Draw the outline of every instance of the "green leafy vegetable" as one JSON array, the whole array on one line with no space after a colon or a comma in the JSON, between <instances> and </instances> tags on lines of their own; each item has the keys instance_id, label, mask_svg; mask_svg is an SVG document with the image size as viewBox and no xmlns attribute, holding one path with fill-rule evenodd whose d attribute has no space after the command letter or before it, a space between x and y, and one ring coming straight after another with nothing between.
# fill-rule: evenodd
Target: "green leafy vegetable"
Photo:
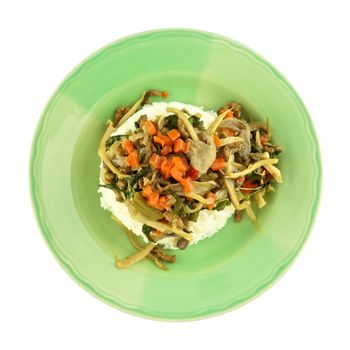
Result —
<instances>
[{"instance_id":1,"label":"green leafy vegetable","mask_svg":"<svg viewBox=\"0 0 350 350\"><path fill-rule=\"evenodd\" d=\"M220 202L215 206L214 210L220 211L224 210L225 207L231 204L231 201L229 200L225 200Z\"/></svg>"},{"instance_id":2,"label":"green leafy vegetable","mask_svg":"<svg viewBox=\"0 0 350 350\"><path fill-rule=\"evenodd\" d=\"M120 141L122 138L128 136L126 135L115 135L113 136L112 136L107 140L106 145L107 147L112 145L115 141Z\"/></svg>"},{"instance_id":3,"label":"green leafy vegetable","mask_svg":"<svg viewBox=\"0 0 350 350\"><path fill-rule=\"evenodd\" d=\"M144 223L142 227L142 231L146 236L147 234L147 236L151 233L152 229L151 227L145 224Z\"/></svg>"},{"instance_id":4,"label":"green leafy vegetable","mask_svg":"<svg viewBox=\"0 0 350 350\"><path fill-rule=\"evenodd\" d=\"M112 190L116 190L124 193L126 199L129 199L133 197L135 192L142 190L138 187L138 180L142 178L143 176L147 175L150 170L150 168L146 167L148 168L144 168L140 171L132 175L124 180L125 184L121 187L117 186L118 179L114 179L111 184L98 185L101 187L107 188Z\"/></svg>"},{"instance_id":5,"label":"green leafy vegetable","mask_svg":"<svg viewBox=\"0 0 350 350\"><path fill-rule=\"evenodd\" d=\"M254 181L254 180L259 181L262 179L262 176L254 171L253 172L247 175L246 176L247 179Z\"/></svg>"},{"instance_id":6,"label":"green leafy vegetable","mask_svg":"<svg viewBox=\"0 0 350 350\"><path fill-rule=\"evenodd\" d=\"M97 186L104 188L110 189L113 190L122 191L124 190L117 185L117 180L115 179L113 179L110 184L100 184Z\"/></svg>"},{"instance_id":7,"label":"green leafy vegetable","mask_svg":"<svg viewBox=\"0 0 350 350\"><path fill-rule=\"evenodd\" d=\"M145 167L125 180L127 184L127 185L124 190L122 190L124 193L126 198L129 199L133 197L135 192L137 192L141 190L138 185L138 181L148 174L151 170L151 168L149 167Z\"/></svg>"},{"instance_id":8,"label":"green leafy vegetable","mask_svg":"<svg viewBox=\"0 0 350 350\"><path fill-rule=\"evenodd\" d=\"M164 122L164 126L168 127L170 129L177 129L178 127L178 117L175 115L170 115L166 117L165 116Z\"/></svg>"},{"instance_id":9,"label":"green leafy vegetable","mask_svg":"<svg viewBox=\"0 0 350 350\"><path fill-rule=\"evenodd\" d=\"M135 174L131 176L129 180L130 182L130 186L135 189L135 185L137 185L138 180L139 180L148 174L151 170L151 168L149 167L145 167L143 168Z\"/></svg>"},{"instance_id":10,"label":"green leafy vegetable","mask_svg":"<svg viewBox=\"0 0 350 350\"><path fill-rule=\"evenodd\" d=\"M191 123L193 127L200 129L203 129L203 121L200 120L200 118L194 115L193 115L188 119L190 123Z\"/></svg>"}]
</instances>

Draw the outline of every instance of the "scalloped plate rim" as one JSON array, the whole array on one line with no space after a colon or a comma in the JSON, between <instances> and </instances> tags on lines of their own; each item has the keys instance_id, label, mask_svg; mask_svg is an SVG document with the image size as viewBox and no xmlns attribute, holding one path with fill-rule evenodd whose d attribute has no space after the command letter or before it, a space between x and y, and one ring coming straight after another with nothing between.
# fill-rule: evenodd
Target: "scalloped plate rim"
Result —
<instances>
[{"instance_id":1,"label":"scalloped plate rim","mask_svg":"<svg viewBox=\"0 0 350 350\"><path fill-rule=\"evenodd\" d=\"M260 295L275 284L291 266L310 236L311 230L316 217L320 201L322 182L322 171L320 149L313 123L304 104L295 90L284 76L262 56L243 44L221 35L200 30L180 28L163 29L141 32L121 38L106 45L96 51L83 60L70 72L64 78L52 94L45 107L37 124L34 134L30 157L29 172L29 181L33 210L43 237L54 257L72 279L88 292L100 300L124 312L149 319L167 321L187 321L213 317L230 311L246 304ZM313 160L317 174L314 184L314 200L309 212L303 235L294 249L276 268L268 277L261 281L257 287L238 300L211 308L200 309L196 312L191 312L191 316L171 317L166 317L156 314L145 306L135 305L126 305L122 302L117 302L115 296L110 295L98 287L91 281L84 279L74 267L74 265L56 245L52 240L50 233L45 222L45 218L42 214L40 205L36 191L35 173L40 151L38 149L41 134L45 128L45 122L50 110L64 90L87 68L108 54L108 49L113 49L122 44L129 45L146 38L172 34L180 35L195 36L204 40L213 40L239 51L265 68L269 70L274 77L288 92L306 118L303 119L306 128L313 144L314 152Z\"/></svg>"}]
</instances>

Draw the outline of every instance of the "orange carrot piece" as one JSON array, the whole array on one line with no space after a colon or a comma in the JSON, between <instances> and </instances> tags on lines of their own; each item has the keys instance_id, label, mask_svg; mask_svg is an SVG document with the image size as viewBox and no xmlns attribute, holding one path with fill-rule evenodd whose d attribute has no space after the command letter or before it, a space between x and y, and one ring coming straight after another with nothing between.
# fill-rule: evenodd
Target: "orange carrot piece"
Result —
<instances>
[{"instance_id":1,"label":"orange carrot piece","mask_svg":"<svg viewBox=\"0 0 350 350\"><path fill-rule=\"evenodd\" d=\"M143 196L146 197L147 197L153 193L155 191L153 191L151 186L149 185L145 187L144 186L142 193Z\"/></svg>"},{"instance_id":2,"label":"orange carrot piece","mask_svg":"<svg viewBox=\"0 0 350 350\"><path fill-rule=\"evenodd\" d=\"M231 130L227 128L225 128L221 130L223 131L229 136L234 136L234 132Z\"/></svg>"},{"instance_id":3,"label":"orange carrot piece","mask_svg":"<svg viewBox=\"0 0 350 350\"><path fill-rule=\"evenodd\" d=\"M214 135L214 142L216 146L216 147L220 147L222 143L221 139L216 135Z\"/></svg>"},{"instance_id":4,"label":"orange carrot piece","mask_svg":"<svg viewBox=\"0 0 350 350\"><path fill-rule=\"evenodd\" d=\"M165 236L167 235L162 232L158 230L156 230L152 232L152 236L157 240L159 240L164 237L167 237Z\"/></svg>"},{"instance_id":5,"label":"orange carrot piece","mask_svg":"<svg viewBox=\"0 0 350 350\"><path fill-rule=\"evenodd\" d=\"M171 139L166 135L163 135L164 139L165 145L170 145L170 147L173 143Z\"/></svg>"},{"instance_id":6,"label":"orange carrot piece","mask_svg":"<svg viewBox=\"0 0 350 350\"><path fill-rule=\"evenodd\" d=\"M187 165L183 159L177 156L174 156L172 159L174 164L174 168L178 170L179 172L184 173L187 171Z\"/></svg>"},{"instance_id":7,"label":"orange carrot piece","mask_svg":"<svg viewBox=\"0 0 350 350\"><path fill-rule=\"evenodd\" d=\"M165 156L166 155L170 153L172 153L172 146L165 145L162 149L161 152L161 154Z\"/></svg>"},{"instance_id":8,"label":"orange carrot piece","mask_svg":"<svg viewBox=\"0 0 350 350\"><path fill-rule=\"evenodd\" d=\"M174 146L174 153L181 153L185 151L185 142L181 139L177 139L176 141L175 139Z\"/></svg>"},{"instance_id":9,"label":"orange carrot piece","mask_svg":"<svg viewBox=\"0 0 350 350\"><path fill-rule=\"evenodd\" d=\"M152 192L147 198L147 204L153 207L156 207L158 202L159 197L159 193L155 192Z\"/></svg>"},{"instance_id":10,"label":"orange carrot piece","mask_svg":"<svg viewBox=\"0 0 350 350\"><path fill-rule=\"evenodd\" d=\"M157 204L157 207L162 210L163 209L169 210L171 207L171 206L169 202L167 197L165 196L160 196Z\"/></svg>"},{"instance_id":11,"label":"orange carrot piece","mask_svg":"<svg viewBox=\"0 0 350 350\"><path fill-rule=\"evenodd\" d=\"M233 118L234 118L234 116L233 112L229 110L226 114L224 118L224 119Z\"/></svg>"},{"instance_id":12,"label":"orange carrot piece","mask_svg":"<svg viewBox=\"0 0 350 350\"><path fill-rule=\"evenodd\" d=\"M263 144L269 141L269 138L267 134L263 134L265 135L261 135L260 138L260 142Z\"/></svg>"},{"instance_id":13,"label":"orange carrot piece","mask_svg":"<svg viewBox=\"0 0 350 350\"><path fill-rule=\"evenodd\" d=\"M181 158L176 156L172 158L173 164L173 166L171 170L171 174L174 179L181 183L181 181L184 176L186 172L188 167L184 160Z\"/></svg>"},{"instance_id":14,"label":"orange carrot piece","mask_svg":"<svg viewBox=\"0 0 350 350\"><path fill-rule=\"evenodd\" d=\"M178 170L177 168L173 167L171 170L171 176L176 180L181 183L181 182L183 178L183 173Z\"/></svg>"},{"instance_id":15,"label":"orange carrot piece","mask_svg":"<svg viewBox=\"0 0 350 350\"><path fill-rule=\"evenodd\" d=\"M218 157L218 159L217 157L213 163L210 168L215 171L222 169L225 167L225 162L224 158L220 157Z\"/></svg>"},{"instance_id":16,"label":"orange carrot piece","mask_svg":"<svg viewBox=\"0 0 350 350\"><path fill-rule=\"evenodd\" d=\"M154 136L153 139L154 142L157 143L161 144L162 146L166 145L164 143L163 137L162 139L161 137L157 135L158 136Z\"/></svg>"},{"instance_id":17,"label":"orange carrot piece","mask_svg":"<svg viewBox=\"0 0 350 350\"><path fill-rule=\"evenodd\" d=\"M212 192L208 192L205 196L205 198L209 201L207 202L211 202L210 203L206 205L207 209L212 210L214 208L214 204L216 200L217 196L213 193Z\"/></svg>"},{"instance_id":18,"label":"orange carrot piece","mask_svg":"<svg viewBox=\"0 0 350 350\"><path fill-rule=\"evenodd\" d=\"M126 161L127 165L135 168L140 166L139 158L136 150L134 150L127 156Z\"/></svg>"},{"instance_id":19,"label":"orange carrot piece","mask_svg":"<svg viewBox=\"0 0 350 350\"><path fill-rule=\"evenodd\" d=\"M124 139L126 140L123 140L122 145L123 149L129 154L130 154L135 150L133 142L128 139Z\"/></svg>"},{"instance_id":20,"label":"orange carrot piece","mask_svg":"<svg viewBox=\"0 0 350 350\"><path fill-rule=\"evenodd\" d=\"M162 94L162 98L164 99L168 97L168 91L163 91Z\"/></svg>"},{"instance_id":21,"label":"orange carrot piece","mask_svg":"<svg viewBox=\"0 0 350 350\"><path fill-rule=\"evenodd\" d=\"M172 141L174 141L180 137L181 136L180 132L175 129L173 129L169 131L168 130L167 134Z\"/></svg>"},{"instance_id":22,"label":"orange carrot piece","mask_svg":"<svg viewBox=\"0 0 350 350\"><path fill-rule=\"evenodd\" d=\"M240 176L237 180L236 178L236 184L241 186L245 180L245 176L241 177Z\"/></svg>"},{"instance_id":23,"label":"orange carrot piece","mask_svg":"<svg viewBox=\"0 0 350 350\"><path fill-rule=\"evenodd\" d=\"M182 178L180 182L184 189L184 192L192 192L193 188L192 179L189 177L185 177L187 178Z\"/></svg>"},{"instance_id":24,"label":"orange carrot piece","mask_svg":"<svg viewBox=\"0 0 350 350\"><path fill-rule=\"evenodd\" d=\"M160 169L162 164L167 161L167 158L164 156L160 156L159 159L159 167L158 168Z\"/></svg>"},{"instance_id":25,"label":"orange carrot piece","mask_svg":"<svg viewBox=\"0 0 350 350\"><path fill-rule=\"evenodd\" d=\"M154 142L161 144L164 148L165 145L172 145L172 143L171 139L167 136L162 134L158 131L156 136L153 137Z\"/></svg>"},{"instance_id":26,"label":"orange carrot piece","mask_svg":"<svg viewBox=\"0 0 350 350\"><path fill-rule=\"evenodd\" d=\"M258 186L259 185L255 182L248 179L247 179L243 182L241 190L242 194L247 195L248 195L255 190Z\"/></svg>"},{"instance_id":27,"label":"orange carrot piece","mask_svg":"<svg viewBox=\"0 0 350 350\"><path fill-rule=\"evenodd\" d=\"M186 154L189 152L190 148L190 141L186 141L185 143L184 152Z\"/></svg>"},{"instance_id":28,"label":"orange carrot piece","mask_svg":"<svg viewBox=\"0 0 350 350\"><path fill-rule=\"evenodd\" d=\"M165 179L167 179L171 177L171 170L173 166L171 159L168 159L162 163L161 166L160 171L161 169L161 173Z\"/></svg>"},{"instance_id":29,"label":"orange carrot piece","mask_svg":"<svg viewBox=\"0 0 350 350\"><path fill-rule=\"evenodd\" d=\"M157 153L153 153L149 161L149 165L150 164L152 168L157 169L159 169L160 165L160 157Z\"/></svg>"},{"instance_id":30,"label":"orange carrot piece","mask_svg":"<svg viewBox=\"0 0 350 350\"><path fill-rule=\"evenodd\" d=\"M146 129L150 135L153 135L157 133L157 130L155 124L151 121L148 120L145 124Z\"/></svg>"}]
</instances>

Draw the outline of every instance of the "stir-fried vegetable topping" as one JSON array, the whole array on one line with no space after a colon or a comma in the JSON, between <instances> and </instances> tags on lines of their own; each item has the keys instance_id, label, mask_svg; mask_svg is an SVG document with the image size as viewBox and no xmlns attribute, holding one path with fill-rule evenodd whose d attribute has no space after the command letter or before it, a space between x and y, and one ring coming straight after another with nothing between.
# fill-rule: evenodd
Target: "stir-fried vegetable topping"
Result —
<instances>
[{"instance_id":1,"label":"stir-fried vegetable topping","mask_svg":"<svg viewBox=\"0 0 350 350\"><path fill-rule=\"evenodd\" d=\"M179 249L185 249L191 240L190 223L197 221L202 210L223 210L228 206L233 205L235 209L235 220L239 221L244 210L251 220L256 221L256 216L252 207L253 199L259 208L266 206L265 194L273 190L272 182L282 182L281 171L275 166L278 162L277 156L282 148L271 143L271 130L268 122L246 121L241 117L241 107L236 101L219 108L217 117L206 130L199 114L191 115L187 110L170 107L166 109L167 113L151 121L143 114L135 124L136 130L127 134L117 134L118 128L145 104L151 96L166 98L168 93L156 90L149 90L131 107L120 107L115 114L115 123L109 122L100 144L98 152L102 162L101 175L102 182L100 186L113 190L118 201L125 203L132 217L143 224L142 231L150 242L144 248L131 239L133 246L138 250L134 255L123 260L116 260L117 267L124 268L146 257L163 270L168 269L160 260L174 262L175 258L162 252L156 243L162 239L171 236Z\"/></svg>"}]
</instances>

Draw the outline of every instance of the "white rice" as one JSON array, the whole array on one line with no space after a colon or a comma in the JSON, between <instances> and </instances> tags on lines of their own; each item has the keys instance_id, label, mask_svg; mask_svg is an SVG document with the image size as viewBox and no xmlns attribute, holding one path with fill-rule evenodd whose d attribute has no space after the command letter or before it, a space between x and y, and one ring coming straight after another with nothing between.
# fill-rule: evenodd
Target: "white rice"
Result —
<instances>
[{"instance_id":1,"label":"white rice","mask_svg":"<svg viewBox=\"0 0 350 350\"><path fill-rule=\"evenodd\" d=\"M135 130L135 123L141 115L147 115L148 119L153 120L162 115L167 115L172 114L166 112L166 107L174 107L180 109L184 108L192 114L200 113L205 128L207 128L217 115L214 111L204 111L202 108L177 102L155 102L150 105L146 105L132 116L111 135L126 134L131 131ZM197 222L190 222L189 229L193 238L189 245L198 243L201 240L210 237L221 229L225 225L227 220L234 212L234 208L231 204L221 211L211 210L201 210L198 217ZM101 188L97 191L101 194L101 207L109 211L122 222L122 224L132 231L136 235L141 237L147 243L148 239L142 231L143 224L135 220L131 217L125 204L116 201L115 196L113 191L105 188ZM176 242L174 237L167 237L157 242L167 249L177 249Z\"/></svg>"}]
</instances>

